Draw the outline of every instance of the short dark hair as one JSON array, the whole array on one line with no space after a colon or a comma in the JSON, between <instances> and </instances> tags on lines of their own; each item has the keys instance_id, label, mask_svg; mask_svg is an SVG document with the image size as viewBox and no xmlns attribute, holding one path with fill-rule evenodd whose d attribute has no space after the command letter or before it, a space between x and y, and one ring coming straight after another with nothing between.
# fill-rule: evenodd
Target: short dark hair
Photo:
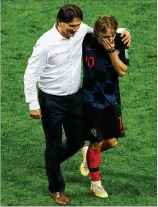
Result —
<instances>
[{"instance_id":1,"label":"short dark hair","mask_svg":"<svg viewBox=\"0 0 158 207\"><path fill-rule=\"evenodd\" d=\"M69 22L71 22L74 18L78 18L82 20L81 21L83 20L83 14L81 9L75 5L71 4L67 4L67 5L62 6L59 11L57 15L57 20L59 20L66 23Z\"/></svg>"},{"instance_id":2,"label":"short dark hair","mask_svg":"<svg viewBox=\"0 0 158 207\"><path fill-rule=\"evenodd\" d=\"M118 23L114 16L110 15L106 15L99 17L95 24L94 29L94 36L97 37L99 36L97 35L101 32L106 32L108 28L114 28L112 29L117 30L118 26Z\"/></svg>"}]
</instances>

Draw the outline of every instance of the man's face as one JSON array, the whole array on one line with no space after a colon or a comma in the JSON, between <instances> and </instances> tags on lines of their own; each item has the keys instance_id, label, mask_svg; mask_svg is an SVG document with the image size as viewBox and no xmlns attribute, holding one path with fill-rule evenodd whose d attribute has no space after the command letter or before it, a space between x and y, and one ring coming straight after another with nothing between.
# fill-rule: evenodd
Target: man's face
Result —
<instances>
[{"instance_id":1,"label":"man's face","mask_svg":"<svg viewBox=\"0 0 158 207\"><path fill-rule=\"evenodd\" d=\"M62 36L65 36L63 37L70 39L68 38L73 37L78 30L80 26L81 22L82 21L78 18L75 18L70 22L67 23L61 22L59 20L58 25L57 27Z\"/></svg>"},{"instance_id":2,"label":"man's face","mask_svg":"<svg viewBox=\"0 0 158 207\"><path fill-rule=\"evenodd\" d=\"M108 28L106 32L100 32L98 36L98 41L101 45L102 44L102 40L104 39L108 40L109 43L113 43L116 36L116 30L115 30L112 28Z\"/></svg>"}]
</instances>

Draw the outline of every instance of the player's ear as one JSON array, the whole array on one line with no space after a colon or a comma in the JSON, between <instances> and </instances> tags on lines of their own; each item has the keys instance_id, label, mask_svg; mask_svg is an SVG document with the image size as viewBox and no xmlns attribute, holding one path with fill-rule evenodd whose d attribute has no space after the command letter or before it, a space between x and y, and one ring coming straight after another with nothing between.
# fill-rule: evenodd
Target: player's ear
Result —
<instances>
[{"instance_id":1,"label":"player's ear","mask_svg":"<svg viewBox=\"0 0 158 207\"><path fill-rule=\"evenodd\" d=\"M57 19L56 22L57 22L57 26L61 26L62 23L60 19Z\"/></svg>"}]
</instances>

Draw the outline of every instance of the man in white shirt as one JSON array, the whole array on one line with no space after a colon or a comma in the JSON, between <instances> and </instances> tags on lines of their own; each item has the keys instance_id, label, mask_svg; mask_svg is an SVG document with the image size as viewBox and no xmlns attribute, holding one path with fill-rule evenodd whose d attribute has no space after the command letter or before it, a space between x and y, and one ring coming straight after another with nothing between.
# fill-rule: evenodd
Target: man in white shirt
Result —
<instances>
[{"instance_id":1,"label":"man in white shirt","mask_svg":"<svg viewBox=\"0 0 158 207\"><path fill-rule=\"evenodd\" d=\"M38 40L28 61L28 65L24 77L25 92L26 102L29 103L30 111L30 117L38 119L42 118L42 123L46 139L45 162L49 186L48 186L52 199L59 204L69 204L69 198L64 193L65 187L65 183L60 171L60 163L62 162L77 152L84 144L84 140L82 134L82 93L80 88L81 72L82 43L86 33L92 33L93 29L82 22L83 16L81 9L74 5L66 5L61 7L58 13L56 22L54 27L42 35ZM63 125L67 140L66 147L62 147L62 127ZM130 37L128 31L124 41L130 43ZM37 96L37 91L36 87L38 81L39 92Z\"/></svg>"}]
</instances>

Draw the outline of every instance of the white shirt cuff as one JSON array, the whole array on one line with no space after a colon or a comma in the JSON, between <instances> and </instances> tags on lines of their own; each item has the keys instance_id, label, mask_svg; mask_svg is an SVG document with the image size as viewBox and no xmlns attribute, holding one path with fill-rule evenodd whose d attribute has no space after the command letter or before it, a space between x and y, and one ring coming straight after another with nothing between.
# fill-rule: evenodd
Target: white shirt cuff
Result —
<instances>
[{"instance_id":1,"label":"white shirt cuff","mask_svg":"<svg viewBox=\"0 0 158 207\"><path fill-rule=\"evenodd\" d=\"M29 105L29 109L32 110L40 109L40 108L39 104L37 100L33 101L31 101Z\"/></svg>"}]
</instances>

